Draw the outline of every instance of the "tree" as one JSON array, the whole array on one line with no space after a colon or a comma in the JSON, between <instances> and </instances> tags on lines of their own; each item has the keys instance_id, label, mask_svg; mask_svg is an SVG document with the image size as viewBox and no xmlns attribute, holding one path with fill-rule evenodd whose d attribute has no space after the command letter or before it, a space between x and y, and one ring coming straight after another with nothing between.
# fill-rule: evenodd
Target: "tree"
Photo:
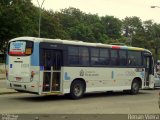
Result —
<instances>
[{"instance_id":1,"label":"tree","mask_svg":"<svg viewBox=\"0 0 160 120\"><path fill-rule=\"evenodd\" d=\"M38 16L35 16L36 12L38 12L36 8L35 8L31 2L31 0L2 0L0 3L0 11L1 9L0 16L0 36L0 41L1 39L0 46L2 52L6 51L5 50L6 44L7 43L9 39L20 36L29 36L27 35L33 36L36 34L35 25L36 27L35 18Z\"/></svg>"},{"instance_id":2,"label":"tree","mask_svg":"<svg viewBox=\"0 0 160 120\"><path fill-rule=\"evenodd\" d=\"M101 18L102 24L105 28L105 34L112 39L117 39L121 37L121 21L119 19L112 16L106 16Z\"/></svg>"},{"instance_id":3,"label":"tree","mask_svg":"<svg viewBox=\"0 0 160 120\"><path fill-rule=\"evenodd\" d=\"M42 9L41 33L41 36L47 38L57 38L75 40L79 40L89 42L114 43L112 42L127 42L129 38L132 42L132 46L143 47L151 50L152 51L156 51L160 46L160 24L154 23L150 20L142 22L141 19L135 16L133 17L127 17L122 21L117 18L113 16L108 16L100 17L96 14L87 14L75 8L71 7L66 9L63 9L59 12L54 12L51 10L46 10ZM39 8L33 5L30 0L1 0L0 3L0 51L6 51L6 43L12 38L22 36L31 36L38 37L39 10Z\"/></svg>"},{"instance_id":4,"label":"tree","mask_svg":"<svg viewBox=\"0 0 160 120\"><path fill-rule=\"evenodd\" d=\"M135 17L127 17L123 20L122 21L123 23L122 28L122 32L124 36L128 38L129 41L127 42L129 42L134 46L138 46L137 41L136 41L138 38L135 39L135 38L137 34L141 34L143 32L143 28L141 19L137 17L133 16Z\"/></svg>"}]
</instances>

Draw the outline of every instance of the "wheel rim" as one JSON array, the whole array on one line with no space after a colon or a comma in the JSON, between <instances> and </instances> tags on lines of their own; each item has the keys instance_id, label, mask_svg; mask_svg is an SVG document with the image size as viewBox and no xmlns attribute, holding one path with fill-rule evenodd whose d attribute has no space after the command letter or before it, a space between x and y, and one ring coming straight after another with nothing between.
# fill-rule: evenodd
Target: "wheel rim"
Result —
<instances>
[{"instance_id":1,"label":"wheel rim","mask_svg":"<svg viewBox=\"0 0 160 120\"><path fill-rule=\"evenodd\" d=\"M133 91L134 93L138 92L139 88L139 86L137 82L134 82L133 85Z\"/></svg>"},{"instance_id":2,"label":"wheel rim","mask_svg":"<svg viewBox=\"0 0 160 120\"><path fill-rule=\"evenodd\" d=\"M74 88L74 93L76 96L80 96L82 93L82 87L79 85L75 85Z\"/></svg>"}]
</instances>

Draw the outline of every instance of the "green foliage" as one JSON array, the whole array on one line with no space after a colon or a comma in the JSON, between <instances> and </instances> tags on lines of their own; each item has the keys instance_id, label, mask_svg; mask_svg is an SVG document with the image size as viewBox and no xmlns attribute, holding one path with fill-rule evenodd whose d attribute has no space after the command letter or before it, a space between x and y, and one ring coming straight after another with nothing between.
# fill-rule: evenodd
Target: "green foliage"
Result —
<instances>
[{"instance_id":1,"label":"green foliage","mask_svg":"<svg viewBox=\"0 0 160 120\"><path fill-rule=\"evenodd\" d=\"M121 21L117 18L112 17L114 16L106 16L101 18L102 24L103 25L105 30L105 34L111 38L114 39L120 38L121 34Z\"/></svg>"},{"instance_id":2,"label":"green foliage","mask_svg":"<svg viewBox=\"0 0 160 120\"><path fill-rule=\"evenodd\" d=\"M152 51L155 56L155 48L160 48L160 24L154 23L150 20L144 21L144 22L139 18L135 16L133 17L127 17L121 21L113 16L108 16L108 15L101 17L96 14L87 14L83 12L78 9L71 7L67 9L63 9L59 12L53 12L52 10L48 10L40 9L32 4L30 0L1 0L0 3L0 51L5 52L7 42L12 38L22 36L31 36L38 37L39 11L41 10L42 19L41 20L41 37L50 38L55 38L75 40L79 40L89 42L113 43L123 43L129 45L146 48Z\"/></svg>"},{"instance_id":3,"label":"green foliage","mask_svg":"<svg viewBox=\"0 0 160 120\"><path fill-rule=\"evenodd\" d=\"M32 1L26 0L2 0L0 3L0 10L1 8L0 16L1 20L0 18L0 49L3 53L5 51L6 43L7 43L9 39L20 36L28 36L26 35L34 36L35 32L36 33L34 29L35 29L35 24L37 23L34 23L35 18L39 17L34 15L36 15L37 8L35 8L31 2Z\"/></svg>"}]
</instances>

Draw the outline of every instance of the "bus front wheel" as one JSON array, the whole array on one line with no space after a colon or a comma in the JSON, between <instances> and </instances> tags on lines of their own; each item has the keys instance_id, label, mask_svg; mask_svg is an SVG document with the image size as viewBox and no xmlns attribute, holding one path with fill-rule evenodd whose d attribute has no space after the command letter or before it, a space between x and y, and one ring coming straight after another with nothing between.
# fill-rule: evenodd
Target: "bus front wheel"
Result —
<instances>
[{"instance_id":1,"label":"bus front wheel","mask_svg":"<svg viewBox=\"0 0 160 120\"><path fill-rule=\"evenodd\" d=\"M131 91L130 90L131 94L134 94L132 95L137 94L138 94L140 86L139 82L137 81L139 80L135 80L132 82Z\"/></svg>"},{"instance_id":2,"label":"bus front wheel","mask_svg":"<svg viewBox=\"0 0 160 120\"><path fill-rule=\"evenodd\" d=\"M77 80L75 81L73 81L72 85L71 83L70 96L72 99L77 99L81 98L84 94L85 90L85 85L83 81Z\"/></svg>"}]
</instances>

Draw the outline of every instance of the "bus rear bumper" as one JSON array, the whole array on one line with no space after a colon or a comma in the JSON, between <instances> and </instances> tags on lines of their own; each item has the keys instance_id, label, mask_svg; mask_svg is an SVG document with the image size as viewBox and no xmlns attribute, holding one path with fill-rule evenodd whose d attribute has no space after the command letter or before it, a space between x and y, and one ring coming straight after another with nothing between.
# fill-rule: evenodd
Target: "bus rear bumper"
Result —
<instances>
[{"instance_id":1,"label":"bus rear bumper","mask_svg":"<svg viewBox=\"0 0 160 120\"><path fill-rule=\"evenodd\" d=\"M39 88L38 83L33 82L29 83L25 83L11 82L7 81L7 87L11 89L14 89L18 91L23 91L30 92L34 93L39 94Z\"/></svg>"}]
</instances>

